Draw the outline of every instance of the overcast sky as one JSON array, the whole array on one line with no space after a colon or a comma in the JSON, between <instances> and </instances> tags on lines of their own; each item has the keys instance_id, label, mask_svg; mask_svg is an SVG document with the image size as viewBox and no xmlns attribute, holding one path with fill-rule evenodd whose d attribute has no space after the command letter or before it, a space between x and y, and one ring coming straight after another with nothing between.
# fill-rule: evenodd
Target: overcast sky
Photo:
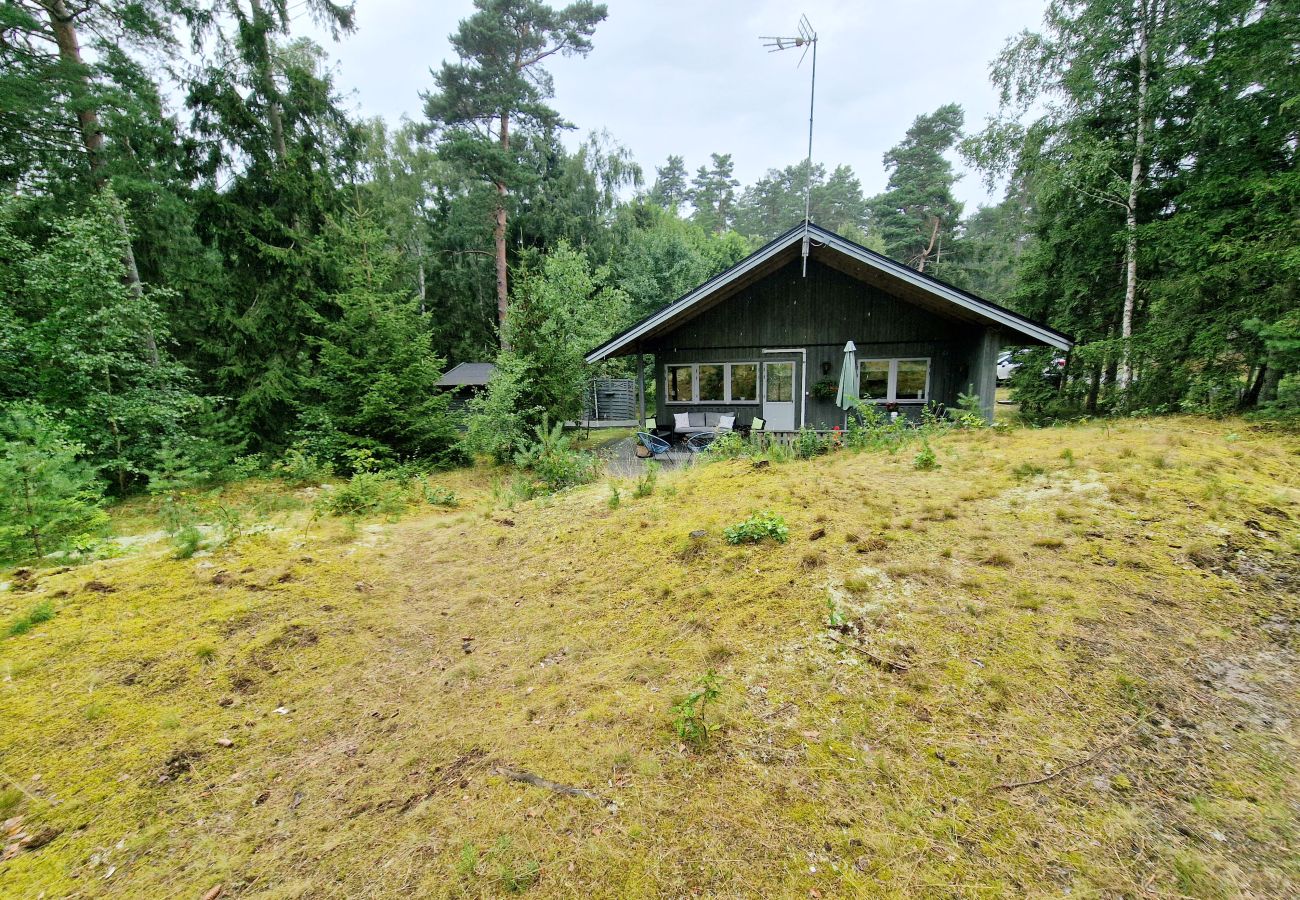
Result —
<instances>
[{"instance_id":1,"label":"overcast sky","mask_svg":"<svg viewBox=\"0 0 1300 900\"><path fill-rule=\"evenodd\" d=\"M845 162L854 168L868 197L886 186L881 155L901 138L914 117L951 101L963 105L968 130L976 130L997 106L987 67L1010 35L1040 25L1044 0L857 0L608 0L609 16L596 30L590 56L556 60L550 67L557 89L553 104L577 129L566 138L571 145L592 130L604 129L633 152L649 180L671 152L683 156L691 173L714 152L731 152L741 184L751 183L770 169L800 161L806 153L810 57L800 68L796 51L768 55L757 36L794 33L800 13L806 13L819 33L814 160L830 168ZM358 31L335 44L302 19L294 27L324 44L335 61L338 86L364 116L379 115L391 122L421 116L420 92L432 88L430 69L452 55L447 37L473 9L471 0L357 0ZM968 211L991 199L976 172L967 172L956 188Z\"/></svg>"}]
</instances>

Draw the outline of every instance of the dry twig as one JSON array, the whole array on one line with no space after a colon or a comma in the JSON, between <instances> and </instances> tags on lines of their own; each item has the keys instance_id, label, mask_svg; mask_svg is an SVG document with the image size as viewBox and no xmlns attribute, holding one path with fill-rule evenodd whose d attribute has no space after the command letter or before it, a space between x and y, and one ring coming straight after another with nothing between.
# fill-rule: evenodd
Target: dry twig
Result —
<instances>
[{"instance_id":1,"label":"dry twig","mask_svg":"<svg viewBox=\"0 0 1300 900\"><path fill-rule=\"evenodd\" d=\"M558 783L529 772L504 768L500 770L502 775L509 780L523 782L558 793L600 801L601 797L593 792L580 788Z\"/></svg>"}]
</instances>

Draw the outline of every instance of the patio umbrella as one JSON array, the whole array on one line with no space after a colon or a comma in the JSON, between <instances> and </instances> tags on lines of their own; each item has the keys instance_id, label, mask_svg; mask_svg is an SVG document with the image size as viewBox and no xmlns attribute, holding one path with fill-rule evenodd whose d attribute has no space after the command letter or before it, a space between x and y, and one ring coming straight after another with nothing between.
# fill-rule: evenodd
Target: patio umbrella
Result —
<instances>
[{"instance_id":1,"label":"patio umbrella","mask_svg":"<svg viewBox=\"0 0 1300 900\"><path fill-rule=\"evenodd\" d=\"M836 402L837 406L847 411L853 409L859 396L859 375L856 357L856 346L851 340L846 343L844 350L844 358L837 391Z\"/></svg>"}]
</instances>

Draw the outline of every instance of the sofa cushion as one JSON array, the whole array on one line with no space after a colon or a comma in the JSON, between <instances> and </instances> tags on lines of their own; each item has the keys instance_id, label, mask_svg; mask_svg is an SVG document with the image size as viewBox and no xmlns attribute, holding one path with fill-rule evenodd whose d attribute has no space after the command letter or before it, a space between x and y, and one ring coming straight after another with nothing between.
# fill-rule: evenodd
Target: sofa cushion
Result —
<instances>
[{"instance_id":1,"label":"sofa cushion","mask_svg":"<svg viewBox=\"0 0 1300 900\"><path fill-rule=\"evenodd\" d=\"M689 412L689 426L693 428L701 428L706 426L705 418L706 414L702 412Z\"/></svg>"},{"instance_id":2,"label":"sofa cushion","mask_svg":"<svg viewBox=\"0 0 1300 900\"><path fill-rule=\"evenodd\" d=\"M720 412L710 411L705 413L705 417L704 426L712 428L718 425L721 416Z\"/></svg>"},{"instance_id":3,"label":"sofa cushion","mask_svg":"<svg viewBox=\"0 0 1300 900\"><path fill-rule=\"evenodd\" d=\"M735 426L736 414L722 414L717 424L718 430L723 432L733 430Z\"/></svg>"},{"instance_id":4,"label":"sofa cushion","mask_svg":"<svg viewBox=\"0 0 1300 900\"><path fill-rule=\"evenodd\" d=\"M679 431L684 431L689 427L689 423L688 419L689 413L685 412L679 412L674 414L674 430Z\"/></svg>"}]
</instances>

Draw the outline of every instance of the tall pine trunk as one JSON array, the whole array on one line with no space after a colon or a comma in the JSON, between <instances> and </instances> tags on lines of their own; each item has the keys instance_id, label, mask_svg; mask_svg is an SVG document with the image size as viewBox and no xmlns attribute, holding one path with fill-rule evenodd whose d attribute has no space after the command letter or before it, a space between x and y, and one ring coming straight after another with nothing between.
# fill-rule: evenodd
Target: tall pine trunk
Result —
<instances>
[{"instance_id":1,"label":"tall pine trunk","mask_svg":"<svg viewBox=\"0 0 1300 900\"><path fill-rule=\"evenodd\" d=\"M496 180L495 185L498 196L495 212L494 237L498 323L502 350L509 350L510 346L506 334L505 327L508 308L508 276L506 246L507 211L506 207L508 190L504 181ZM499 140L504 159L508 158L509 146L509 112L503 110L500 116L500 127Z\"/></svg>"},{"instance_id":2,"label":"tall pine trunk","mask_svg":"<svg viewBox=\"0 0 1300 900\"><path fill-rule=\"evenodd\" d=\"M270 29L268 17L260 0L250 0L254 24L262 29L260 36L262 57L257 76L267 104L267 119L271 129L273 148L278 162L283 164L287 155L287 147L283 119L283 110L275 86L270 63L271 57L271 48L268 36Z\"/></svg>"},{"instance_id":3,"label":"tall pine trunk","mask_svg":"<svg viewBox=\"0 0 1300 900\"><path fill-rule=\"evenodd\" d=\"M1137 271L1138 229L1137 208L1140 190L1143 184L1150 60L1149 0L1138 0L1138 56L1137 103L1134 150L1131 167L1126 212L1125 275L1125 294L1121 322L1122 359L1118 385L1123 393L1127 393L1133 378L1133 368L1131 344L1138 278Z\"/></svg>"},{"instance_id":4,"label":"tall pine trunk","mask_svg":"<svg viewBox=\"0 0 1300 900\"><path fill-rule=\"evenodd\" d=\"M47 13L61 60L70 69L69 88L76 111L78 126L93 182L97 191L102 191L107 183L102 151L104 140L74 21L74 16L65 0L44 0L43 5ZM124 280L132 296L138 300L143 297L143 290L126 220L118 208L113 213L115 224L121 236L121 258L125 272ZM156 339L150 328L141 336L153 366L159 366L160 360Z\"/></svg>"}]
</instances>

